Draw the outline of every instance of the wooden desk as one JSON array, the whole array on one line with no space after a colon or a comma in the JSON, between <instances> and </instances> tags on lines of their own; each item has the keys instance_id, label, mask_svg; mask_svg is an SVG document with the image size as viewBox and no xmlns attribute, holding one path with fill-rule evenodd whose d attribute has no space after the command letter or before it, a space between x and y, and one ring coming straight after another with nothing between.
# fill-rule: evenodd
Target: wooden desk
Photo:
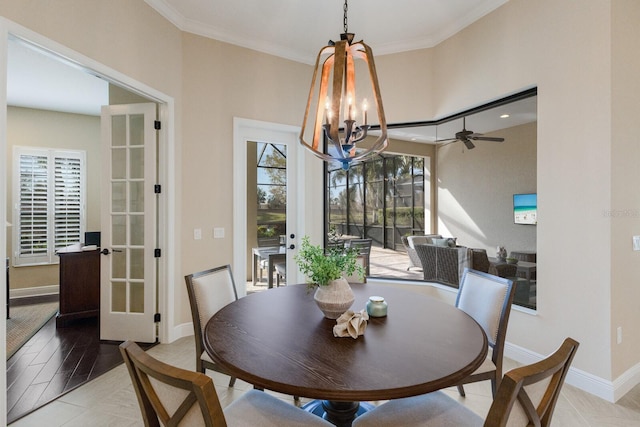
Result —
<instances>
[{"instance_id":1,"label":"wooden desk","mask_svg":"<svg viewBox=\"0 0 640 427\"><path fill-rule=\"evenodd\" d=\"M59 269L60 273L59 294L60 304L56 322L56 327L65 327L70 320L99 316L100 302L100 254L99 250L80 252L59 252L60 262Z\"/></svg>"},{"instance_id":2,"label":"wooden desk","mask_svg":"<svg viewBox=\"0 0 640 427\"><path fill-rule=\"evenodd\" d=\"M332 330L336 320L325 319L313 300L313 292L308 292L305 285L292 285L249 295L226 306L211 318L205 328L205 348L212 359L226 368L230 374L262 388L314 399L328 399L310 408L315 414L319 407L327 412L327 419L336 425L349 426L360 409L359 402L406 397L430 392L456 384L479 367L487 355L487 340L483 331L470 316L450 305L422 294L380 285L352 284L356 299L351 309L357 311L364 308L369 295L382 295L389 305L387 318L370 318L365 335L358 338L334 338Z\"/></svg>"},{"instance_id":3,"label":"wooden desk","mask_svg":"<svg viewBox=\"0 0 640 427\"><path fill-rule=\"evenodd\" d=\"M257 270L259 267L259 263L261 259L268 259L268 288L273 288L273 277L275 270L275 263L286 261L285 246L277 246L275 247L258 247L252 249L252 272L253 276L252 278L254 286L256 283Z\"/></svg>"}]
</instances>

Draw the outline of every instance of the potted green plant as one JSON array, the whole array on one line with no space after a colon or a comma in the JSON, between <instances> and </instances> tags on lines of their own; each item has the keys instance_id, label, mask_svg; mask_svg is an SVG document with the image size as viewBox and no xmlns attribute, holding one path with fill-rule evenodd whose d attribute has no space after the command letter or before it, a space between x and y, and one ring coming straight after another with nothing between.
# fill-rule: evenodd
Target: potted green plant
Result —
<instances>
[{"instance_id":1,"label":"potted green plant","mask_svg":"<svg viewBox=\"0 0 640 427\"><path fill-rule=\"evenodd\" d=\"M326 250L321 245L312 245L308 236L304 236L298 254L294 258L300 270L310 281L308 287L316 290L314 298L319 307L327 318L335 319L351 307L355 298L351 289L344 276L350 276L357 273L360 277L364 277L364 270L358 263L358 249L344 248L330 248Z\"/></svg>"}]
</instances>

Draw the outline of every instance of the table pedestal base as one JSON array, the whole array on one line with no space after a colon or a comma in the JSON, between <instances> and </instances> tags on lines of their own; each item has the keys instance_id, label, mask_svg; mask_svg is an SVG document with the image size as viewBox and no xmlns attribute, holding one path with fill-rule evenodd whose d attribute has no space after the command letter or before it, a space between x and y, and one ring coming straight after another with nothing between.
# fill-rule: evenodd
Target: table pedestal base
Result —
<instances>
[{"instance_id":1,"label":"table pedestal base","mask_svg":"<svg viewBox=\"0 0 640 427\"><path fill-rule=\"evenodd\" d=\"M364 402L348 402L321 400L314 400L304 405L302 409L321 417L326 420L339 427L350 427L354 419L358 416L374 408L374 405Z\"/></svg>"}]
</instances>

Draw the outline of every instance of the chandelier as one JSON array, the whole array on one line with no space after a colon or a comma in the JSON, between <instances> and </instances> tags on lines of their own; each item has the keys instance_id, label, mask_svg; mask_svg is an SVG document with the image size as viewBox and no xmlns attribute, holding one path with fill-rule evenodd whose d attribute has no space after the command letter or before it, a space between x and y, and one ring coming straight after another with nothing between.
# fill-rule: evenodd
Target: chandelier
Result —
<instances>
[{"instance_id":1,"label":"chandelier","mask_svg":"<svg viewBox=\"0 0 640 427\"><path fill-rule=\"evenodd\" d=\"M316 60L311 86L299 139L300 143L324 161L339 161L343 169L348 170L351 165L364 160L384 150L387 146L387 129L372 50L362 41L354 43L354 33L349 33L347 19L348 3L344 2L344 32L340 36L340 41L334 42L330 40L328 45L321 49ZM368 121L369 105L366 98L361 98L361 109L359 113L357 104L360 100L356 98L356 88L360 92L366 92L372 96L379 126L379 135L377 139L367 138L370 127ZM366 85L356 87L356 70L361 75L368 72L371 89L366 90ZM312 131L310 143L304 138L308 123ZM325 152L323 144L323 135L328 142ZM309 117L313 118L313 123L309 123ZM358 116L362 120L358 124Z\"/></svg>"}]
</instances>

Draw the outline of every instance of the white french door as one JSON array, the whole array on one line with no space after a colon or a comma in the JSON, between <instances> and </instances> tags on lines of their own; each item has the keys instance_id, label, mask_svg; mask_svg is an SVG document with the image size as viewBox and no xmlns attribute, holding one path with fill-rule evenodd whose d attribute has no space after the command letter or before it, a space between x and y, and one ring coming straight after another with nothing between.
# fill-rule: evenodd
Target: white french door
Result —
<instances>
[{"instance_id":1,"label":"white french door","mask_svg":"<svg viewBox=\"0 0 640 427\"><path fill-rule=\"evenodd\" d=\"M298 148L297 137L299 133L298 127L284 125L239 118L234 118L234 248L234 271L236 276L241 277L236 283L242 296L246 292L244 279L248 260L247 255L247 146L257 141L286 146L286 195L286 237L287 283L299 283L301 279L293 258L296 253L299 240L298 234L302 216L305 210L301 203L304 198L300 192L304 183L304 172L301 166L301 157Z\"/></svg>"},{"instance_id":2,"label":"white french door","mask_svg":"<svg viewBox=\"0 0 640 427\"><path fill-rule=\"evenodd\" d=\"M101 246L102 250L101 269L100 339L118 341L131 340L150 343L156 340L156 326L153 319L156 309L157 294L155 249L157 242L157 196L154 190L157 179L157 139L155 127L156 104L143 104L102 106L102 151Z\"/></svg>"}]
</instances>

